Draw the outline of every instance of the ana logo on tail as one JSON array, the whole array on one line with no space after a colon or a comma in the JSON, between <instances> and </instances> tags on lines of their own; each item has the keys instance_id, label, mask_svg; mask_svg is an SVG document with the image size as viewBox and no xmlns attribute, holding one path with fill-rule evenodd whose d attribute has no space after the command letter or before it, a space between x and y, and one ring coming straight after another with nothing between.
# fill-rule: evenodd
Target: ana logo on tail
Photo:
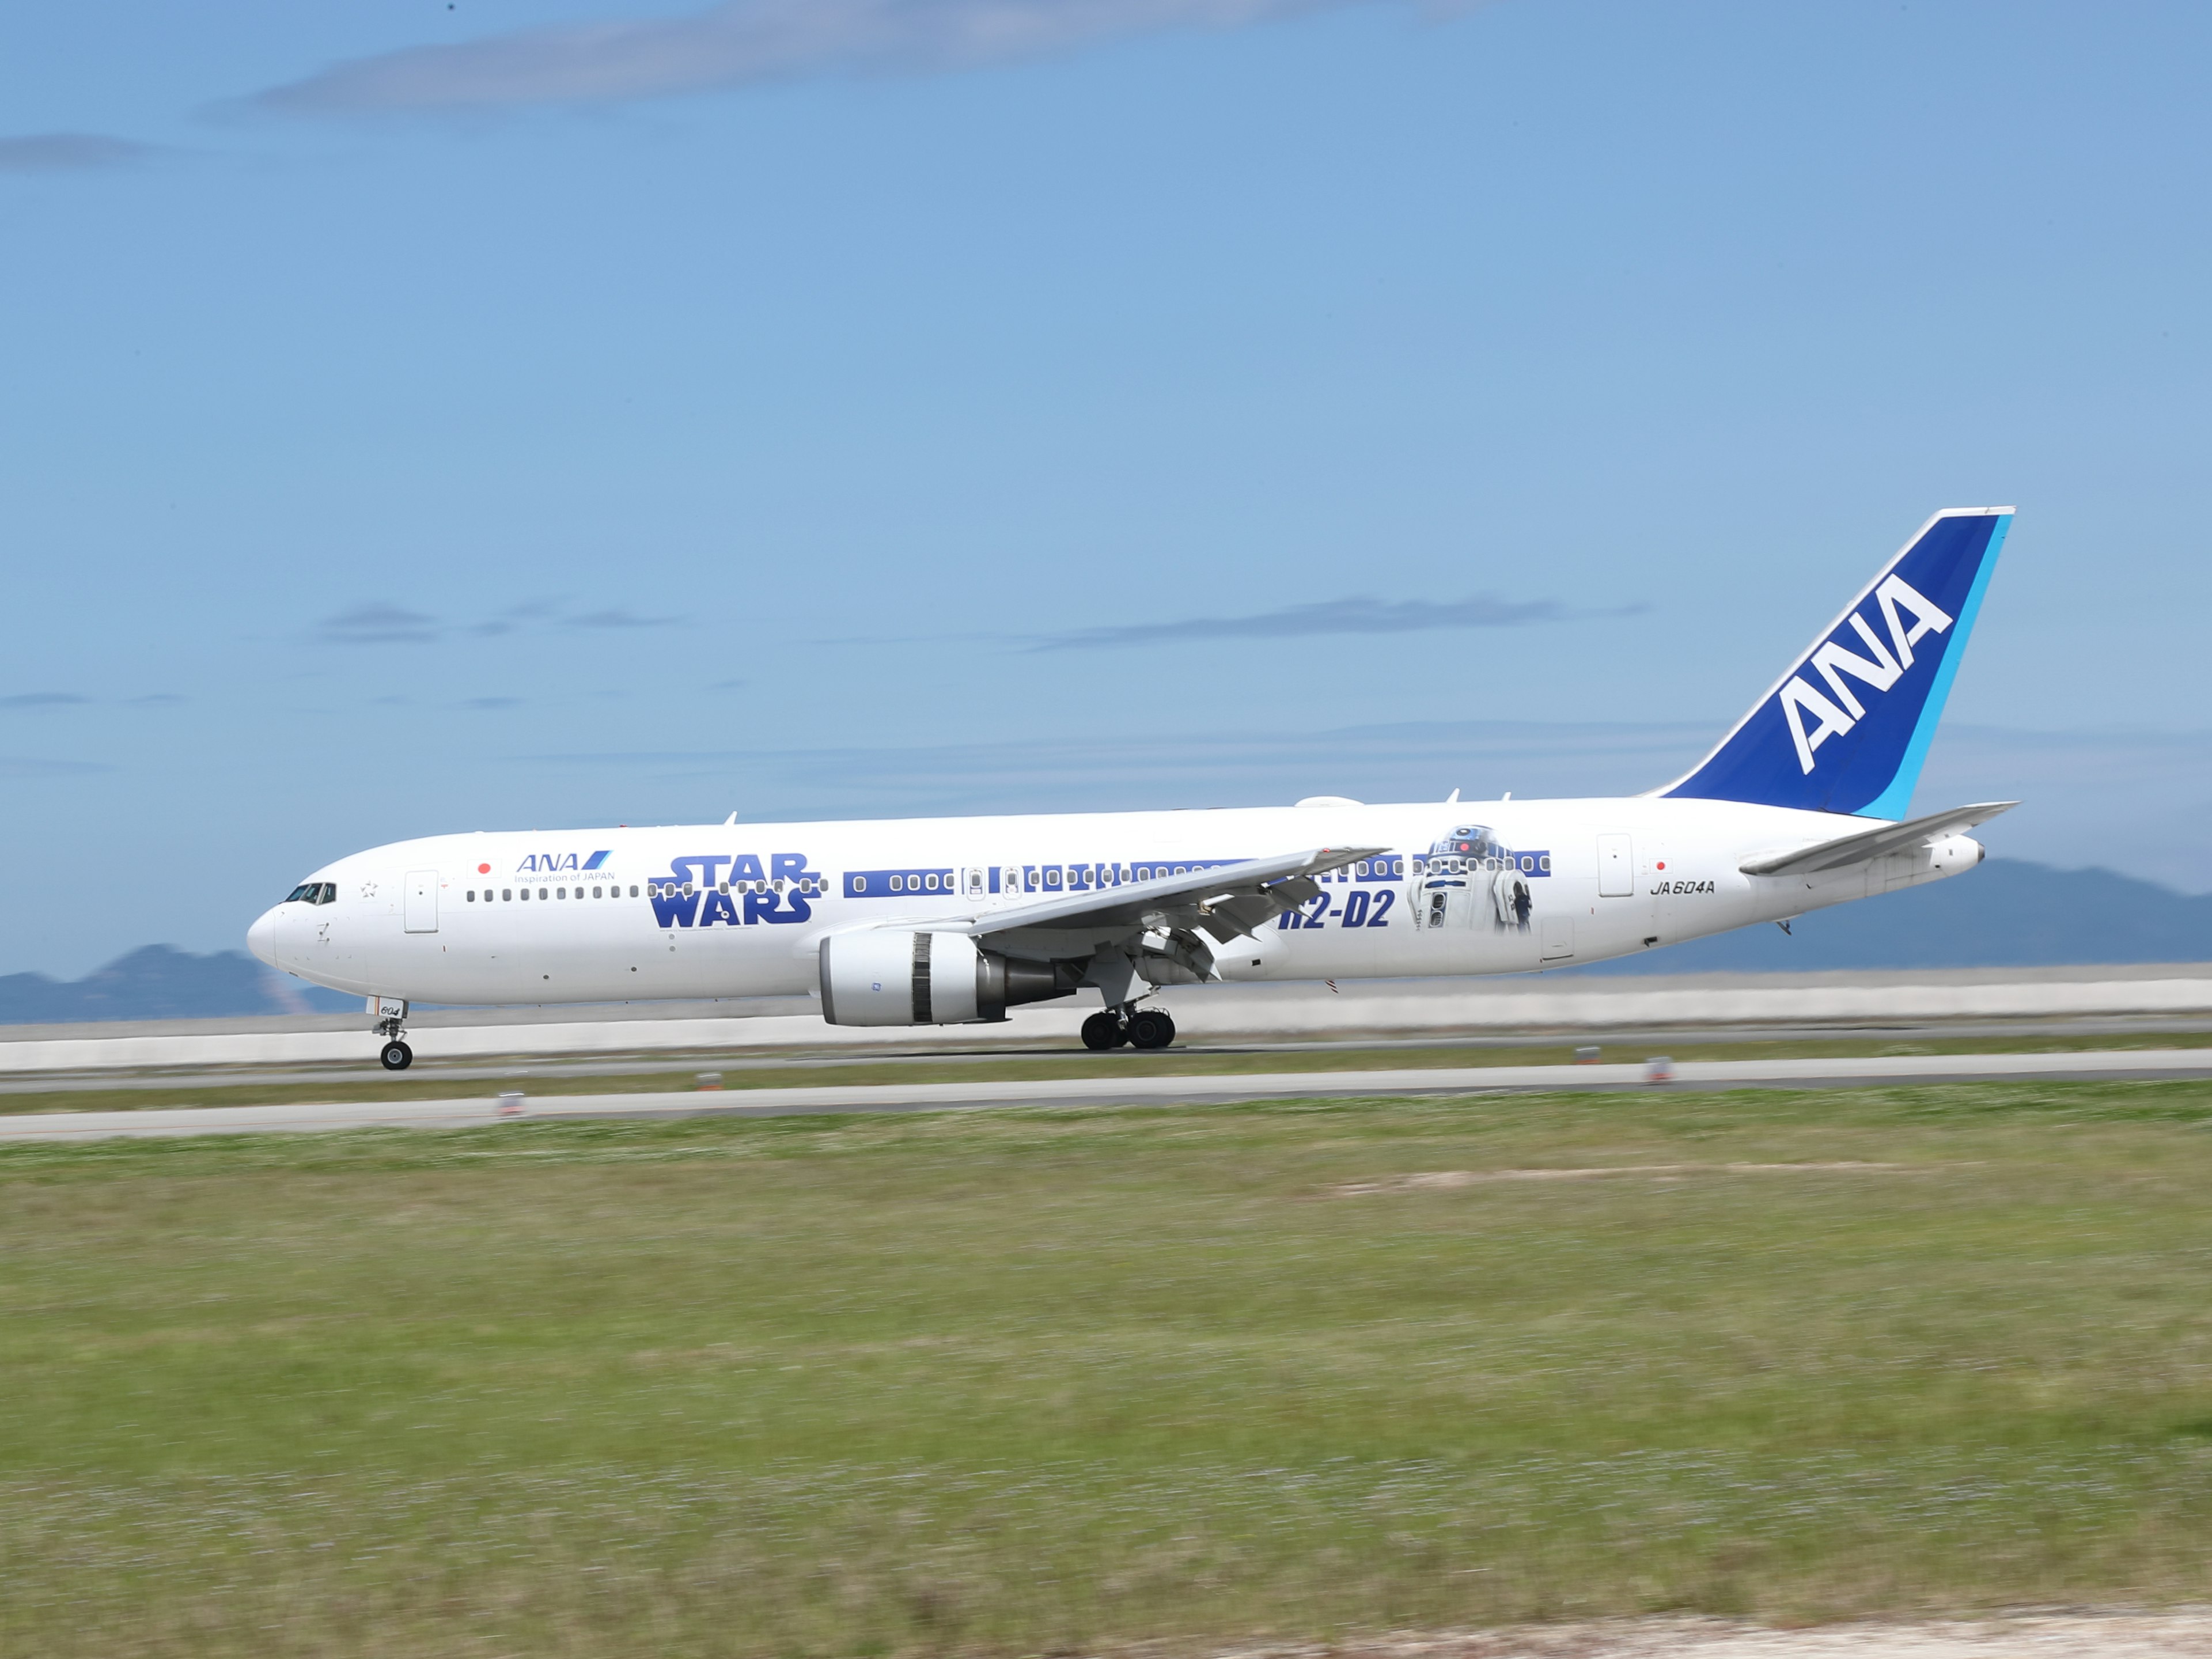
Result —
<instances>
[{"instance_id":1,"label":"ana logo on tail","mask_svg":"<svg viewBox=\"0 0 2212 1659\"><path fill-rule=\"evenodd\" d=\"M1890 818L1904 817L2013 514L2010 507L1947 509L1931 517L1900 552L1882 565L1693 770L1654 793Z\"/></svg>"},{"instance_id":2,"label":"ana logo on tail","mask_svg":"<svg viewBox=\"0 0 2212 1659\"><path fill-rule=\"evenodd\" d=\"M1887 692L1915 662L1913 645L1929 633L1942 634L1954 620L1893 573L1881 581L1875 594L1887 628L1889 647L1884 645L1858 611L1850 612L1847 621L1872 656L1861 656L1832 635L1814 651L1805 666L1818 672L1833 695L1833 701L1813 688L1801 672L1790 678L1777 693L1802 773L1810 774L1815 766L1814 752L1829 737L1846 734L1866 714L1865 707L1843 678L1849 674L1877 692ZM1808 732L1803 717L1809 713L1817 722ZM1900 611L1911 617L1909 627L1900 616Z\"/></svg>"}]
</instances>

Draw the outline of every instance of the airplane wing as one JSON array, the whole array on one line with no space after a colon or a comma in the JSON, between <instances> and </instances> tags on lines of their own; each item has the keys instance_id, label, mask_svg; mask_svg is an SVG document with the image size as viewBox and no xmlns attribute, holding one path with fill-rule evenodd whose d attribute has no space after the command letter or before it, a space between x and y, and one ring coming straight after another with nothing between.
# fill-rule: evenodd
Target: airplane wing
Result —
<instances>
[{"instance_id":1,"label":"airplane wing","mask_svg":"<svg viewBox=\"0 0 2212 1659\"><path fill-rule=\"evenodd\" d=\"M1178 876L1008 905L956 922L931 924L940 931L961 933L982 939L1023 933L1060 951L1071 951L1081 941L1100 945L1148 931L1200 930L1223 944L1314 899L1320 890L1312 877L1387 853L1389 849L1381 847L1322 848L1219 866Z\"/></svg>"},{"instance_id":2,"label":"airplane wing","mask_svg":"<svg viewBox=\"0 0 2212 1659\"><path fill-rule=\"evenodd\" d=\"M1757 876L1782 876L1810 874L1839 868L1926 843L1983 823L2016 805L2018 802L1996 802L1964 806L1913 820L1876 826L1864 831L1784 853L1757 857L1739 866L1743 873Z\"/></svg>"}]
</instances>

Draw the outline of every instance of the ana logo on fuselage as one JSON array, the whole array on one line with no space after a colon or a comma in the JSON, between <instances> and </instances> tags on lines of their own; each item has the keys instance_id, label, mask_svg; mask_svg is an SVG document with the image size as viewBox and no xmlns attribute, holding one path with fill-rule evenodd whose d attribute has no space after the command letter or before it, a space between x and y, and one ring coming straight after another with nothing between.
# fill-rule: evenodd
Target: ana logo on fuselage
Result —
<instances>
[{"instance_id":1,"label":"ana logo on fuselage","mask_svg":"<svg viewBox=\"0 0 2212 1659\"><path fill-rule=\"evenodd\" d=\"M600 870L610 857L611 849L594 851L580 861L580 854L574 852L549 852L526 855L517 866L517 873L549 874L567 872L588 872Z\"/></svg>"},{"instance_id":2,"label":"ana logo on fuselage","mask_svg":"<svg viewBox=\"0 0 2212 1659\"><path fill-rule=\"evenodd\" d=\"M1877 693L1887 692L1916 664L1913 646L1928 634L1946 632L1954 620L1893 573L1879 583L1875 594L1887 630L1887 646L1856 610L1846 620L1870 655L1863 657L1833 635L1818 647L1778 694L1802 772L1809 775L1815 767L1814 752L1828 738L1846 733L1866 714L1866 708L1844 678L1847 674ZM1833 695L1832 700L1811 686L1802 669L1816 672ZM1808 732L1803 717L1809 712L1817 723ZM1900 613L1911 616L1909 627Z\"/></svg>"}]
</instances>

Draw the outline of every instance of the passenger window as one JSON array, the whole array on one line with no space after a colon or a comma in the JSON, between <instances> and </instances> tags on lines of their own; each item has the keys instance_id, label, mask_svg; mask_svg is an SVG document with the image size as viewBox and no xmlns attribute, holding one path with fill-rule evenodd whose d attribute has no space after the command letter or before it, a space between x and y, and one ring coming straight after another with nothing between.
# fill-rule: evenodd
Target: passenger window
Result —
<instances>
[{"instance_id":1,"label":"passenger window","mask_svg":"<svg viewBox=\"0 0 2212 1659\"><path fill-rule=\"evenodd\" d=\"M596 899L603 896L602 888L596 886L592 890L592 896Z\"/></svg>"},{"instance_id":2,"label":"passenger window","mask_svg":"<svg viewBox=\"0 0 2212 1659\"><path fill-rule=\"evenodd\" d=\"M513 890L502 890L501 896L503 900L511 902L513 898Z\"/></svg>"}]
</instances>

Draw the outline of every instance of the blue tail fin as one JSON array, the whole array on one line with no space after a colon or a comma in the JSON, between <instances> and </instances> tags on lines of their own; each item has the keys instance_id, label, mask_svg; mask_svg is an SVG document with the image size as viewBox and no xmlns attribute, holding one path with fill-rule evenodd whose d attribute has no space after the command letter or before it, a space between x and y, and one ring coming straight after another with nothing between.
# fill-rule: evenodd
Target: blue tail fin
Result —
<instances>
[{"instance_id":1,"label":"blue tail fin","mask_svg":"<svg viewBox=\"0 0 2212 1659\"><path fill-rule=\"evenodd\" d=\"M1657 794L1727 800L1898 819L1905 814L2014 510L2000 507L1938 513L1880 573L1695 769Z\"/></svg>"}]
</instances>

